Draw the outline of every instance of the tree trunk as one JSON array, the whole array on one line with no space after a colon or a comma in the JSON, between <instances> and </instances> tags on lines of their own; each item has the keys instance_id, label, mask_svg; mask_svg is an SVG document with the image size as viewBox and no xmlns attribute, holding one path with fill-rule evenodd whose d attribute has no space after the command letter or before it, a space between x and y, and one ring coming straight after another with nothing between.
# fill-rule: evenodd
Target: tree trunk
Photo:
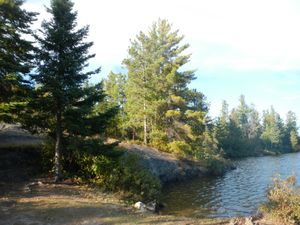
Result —
<instances>
[{"instance_id":1,"label":"tree trunk","mask_svg":"<svg viewBox=\"0 0 300 225\"><path fill-rule=\"evenodd\" d=\"M144 101L144 120L143 118L144 122L144 144L147 145L147 129L148 131L147 122L147 118L145 110L146 112L146 104Z\"/></svg>"},{"instance_id":2,"label":"tree trunk","mask_svg":"<svg viewBox=\"0 0 300 225\"><path fill-rule=\"evenodd\" d=\"M55 160L54 164L55 168L55 180L53 181L57 182L61 181L62 177L62 173L61 156L61 147L62 137L61 120L61 113L59 112L57 112L56 119L57 124L56 127L56 136L55 153Z\"/></svg>"}]
</instances>

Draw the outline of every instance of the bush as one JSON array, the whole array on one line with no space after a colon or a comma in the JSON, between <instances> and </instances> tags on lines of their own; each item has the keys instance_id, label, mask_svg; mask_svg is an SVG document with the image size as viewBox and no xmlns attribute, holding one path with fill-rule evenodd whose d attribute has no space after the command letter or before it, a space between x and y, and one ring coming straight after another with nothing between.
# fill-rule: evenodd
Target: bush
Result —
<instances>
[{"instance_id":1,"label":"bush","mask_svg":"<svg viewBox=\"0 0 300 225\"><path fill-rule=\"evenodd\" d=\"M150 134L150 145L155 148L159 150L167 152L169 151L168 144L168 139L166 133L161 131L152 131Z\"/></svg>"},{"instance_id":2,"label":"bush","mask_svg":"<svg viewBox=\"0 0 300 225\"><path fill-rule=\"evenodd\" d=\"M282 180L278 177L274 178L273 185L268 191L268 201L261 206L260 210L265 214L267 218L274 219L278 220L281 224L300 224L300 194L299 190L295 188L296 180L295 176L289 176L286 180Z\"/></svg>"},{"instance_id":3,"label":"bush","mask_svg":"<svg viewBox=\"0 0 300 225\"><path fill-rule=\"evenodd\" d=\"M62 153L62 162L65 176L75 178L79 181L91 182L106 190L123 192L125 194L132 200L141 200L146 201L157 200L159 197L161 189L161 185L159 179L151 174L151 173L140 165L138 156L125 153L123 149L109 145L104 145L102 141L97 139L90 139L66 138L64 141L64 150ZM48 168L53 168L54 150L54 142L49 139L45 143L43 147L43 163Z\"/></svg>"},{"instance_id":4,"label":"bush","mask_svg":"<svg viewBox=\"0 0 300 225\"><path fill-rule=\"evenodd\" d=\"M215 156L212 156L208 158L205 159L205 163L209 171L212 175L223 175L229 168L233 168L233 166L231 162L225 159L221 156L217 156L219 155Z\"/></svg>"},{"instance_id":5,"label":"bush","mask_svg":"<svg viewBox=\"0 0 300 225\"><path fill-rule=\"evenodd\" d=\"M138 200L147 201L159 200L161 189L161 184L159 179L153 175L139 164L139 159L136 155L126 154L119 161L120 170L119 176L120 174L118 185L121 189L121 190L126 191L130 193L130 198L136 201Z\"/></svg>"},{"instance_id":6,"label":"bush","mask_svg":"<svg viewBox=\"0 0 300 225\"><path fill-rule=\"evenodd\" d=\"M86 155L82 157L81 164L81 168L83 169L80 174L80 177L93 183L98 185L106 190L123 192L130 200L138 201L149 201L158 199L161 191L161 185L159 179L154 176L148 171L139 164L139 160L137 156L129 154L125 154L120 157L110 157L102 155L95 156L91 155Z\"/></svg>"},{"instance_id":7,"label":"bush","mask_svg":"<svg viewBox=\"0 0 300 225\"><path fill-rule=\"evenodd\" d=\"M183 141L174 141L168 144L168 145L170 152L176 154L178 156L182 157L186 157L191 155L192 149L190 145Z\"/></svg>"},{"instance_id":8,"label":"bush","mask_svg":"<svg viewBox=\"0 0 300 225\"><path fill-rule=\"evenodd\" d=\"M54 165L54 152L55 144L53 139L48 138L46 139L45 139L42 145L41 151L42 155L41 159L41 163L43 167L43 171L53 173L54 171L53 167Z\"/></svg>"}]
</instances>

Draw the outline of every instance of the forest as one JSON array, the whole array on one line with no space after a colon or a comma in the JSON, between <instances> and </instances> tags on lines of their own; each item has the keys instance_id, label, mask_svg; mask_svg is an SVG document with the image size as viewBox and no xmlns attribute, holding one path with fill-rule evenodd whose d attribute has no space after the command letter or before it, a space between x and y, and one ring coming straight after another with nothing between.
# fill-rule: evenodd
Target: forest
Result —
<instances>
[{"instance_id":1,"label":"forest","mask_svg":"<svg viewBox=\"0 0 300 225\"><path fill-rule=\"evenodd\" d=\"M46 9L51 18L43 21L40 29L32 31L32 25L36 20L39 13L26 11L22 6L23 0L0 0L0 7L0 121L7 123L17 123L34 134L42 135L46 139L43 149L47 171L52 173L56 181L60 181L63 177L74 176L80 179L91 180L110 189L155 189L161 185L143 170L137 170L138 166L133 163L137 159L129 158L127 164L119 163L123 151L111 144L106 144L107 138L125 142L149 146L173 154L179 158L202 161L211 166L218 166L220 161L250 156L256 156L295 152L300 150L297 120L295 113L290 110L284 119L275 110L272 106L261 113L251 104L247 103L244 95L240 95L238 107L230 109L226 101L223 101L221 112L217 118L211 118L209 104L204 93L197 89L191 89L190 85L196 77L195 70L185 70L192 56L184 53L190 46L184 42L184 36L165 19L159 19L143 31L137 31L137 35L129 42L128 53L121 62L127 73L111 72L99 83L91 83L89 79L91 75L100 73L101 67L89 71L89 60L96 56L93 50L93 42L88 42L89 26L77 27L77 12L73 9L74 4L68 0L52 0L50 7ZM150 196L157 193L151 190L147 192Z\"/></svg>"}]
</instances>

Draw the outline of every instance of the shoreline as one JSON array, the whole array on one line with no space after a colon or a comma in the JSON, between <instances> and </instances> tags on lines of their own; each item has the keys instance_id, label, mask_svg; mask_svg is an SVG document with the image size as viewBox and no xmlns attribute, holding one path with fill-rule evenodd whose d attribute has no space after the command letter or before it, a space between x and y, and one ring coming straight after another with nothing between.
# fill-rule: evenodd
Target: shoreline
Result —
<instances>
[{"instance_id":1,"label":"shoreline","mask_svg":"<svg viewBox=\"0 0 300 225\"><path fill-rule=\"evenodd\" d=\"M79 185L67 181L59 184L55 184L46 179L37 179L33 182L24 182L17 184L11 184L6 186L0 185L3 193L3 188L7 188L5 194L1 195L0 202L1 225L19 224L28 225L34 224L38 225L43 224L54 224L58 225L67 224L71 225L80 224L172 224L193 224L216 225L229 224L230 219L216 218L196 219L198 218L183 217L171 215L163 215L155 214L150 212L142 213L127 204L116 194L102 192L98 189L85 185Z\"/></svg>"}]
</instances>

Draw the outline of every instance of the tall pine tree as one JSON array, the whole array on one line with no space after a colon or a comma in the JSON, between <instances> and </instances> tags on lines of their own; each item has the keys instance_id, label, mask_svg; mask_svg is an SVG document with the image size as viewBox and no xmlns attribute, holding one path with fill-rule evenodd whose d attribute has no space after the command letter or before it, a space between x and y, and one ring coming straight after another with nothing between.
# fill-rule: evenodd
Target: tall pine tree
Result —
<instances>
[{"instance_id":1,"label":"tall pine tree","mask_svg":"<svg viewBox=\"0 0 300 225\"><path fill-rule=\"evenodd\" d=\"M174 121L184 116L184 111L182 116L177 115L181 109L187 110L186 106L189 100L190 92L187 87L188 83L195 77L193 71L180 71L179 69L189 61L190 55L184 55L184 51L190 45L179 45L183 38L177 30L173 31L171 26L167 20L157 20L151 27L148 33L140 32L132 42L128 52L129 54L124 63L128 70L128 78L125 90L127 100L125 110L129 114L128 127L134 128L132 133L137 133L142 131L144 144L147 144L151 138L149 134L159 130L166 129L170 124L174 125Z\"/></svg>"},{"instance_id":2,"label":"tall pine tree","mask_svg":"<svg viewBox=\"0 0 300 225\"><path fill-rule=\"evenodd\" d=\"M16 116L23 107L27 101L28 93L31 89L28 80L26 80L24 76L29 73L33 65L32 61L33 59L33 44L24 37L27 35L31 35L32 31L30 28L31 24L35 21L35 17L38 13L29 12L21 8L23 1L21 0L2 0L0 3L0 121L3 120L7 122L12 122L16 120Z\"/></svg>"},{"instance_id":3,"label":"tall pine tree","mask_svg":"<svg viewBox=\"0 0 300 225\"><path fill-rule=\"evenodd\" d=\"M88 26L78 29L76 28L77 12L73 10L73 3L69 0L51 0L51 7L46 9L52 16L50 20L42 22L41 36L36 36L39 46L37 53L37 73L31 77L36 84L35 98L30 103L32 113L32 117L28 124L32 129L37 128L42 130L55 140L55 181L62 179L62 172L61 157L63 145L66 150L70 145L74 145L77 137L84 141L86 137L98 133L103 129L106 120L104 116L108 116L108 112L103 114L93 113L95 104L103 100L104 96L101 83L94 85L85 85L90 75L98 73L100 68L86 73L84 69L88 66L88 60L96 56L88 52L93 43L84 41L88 34L89 28Z\"/></svg>"}]
</instances>

